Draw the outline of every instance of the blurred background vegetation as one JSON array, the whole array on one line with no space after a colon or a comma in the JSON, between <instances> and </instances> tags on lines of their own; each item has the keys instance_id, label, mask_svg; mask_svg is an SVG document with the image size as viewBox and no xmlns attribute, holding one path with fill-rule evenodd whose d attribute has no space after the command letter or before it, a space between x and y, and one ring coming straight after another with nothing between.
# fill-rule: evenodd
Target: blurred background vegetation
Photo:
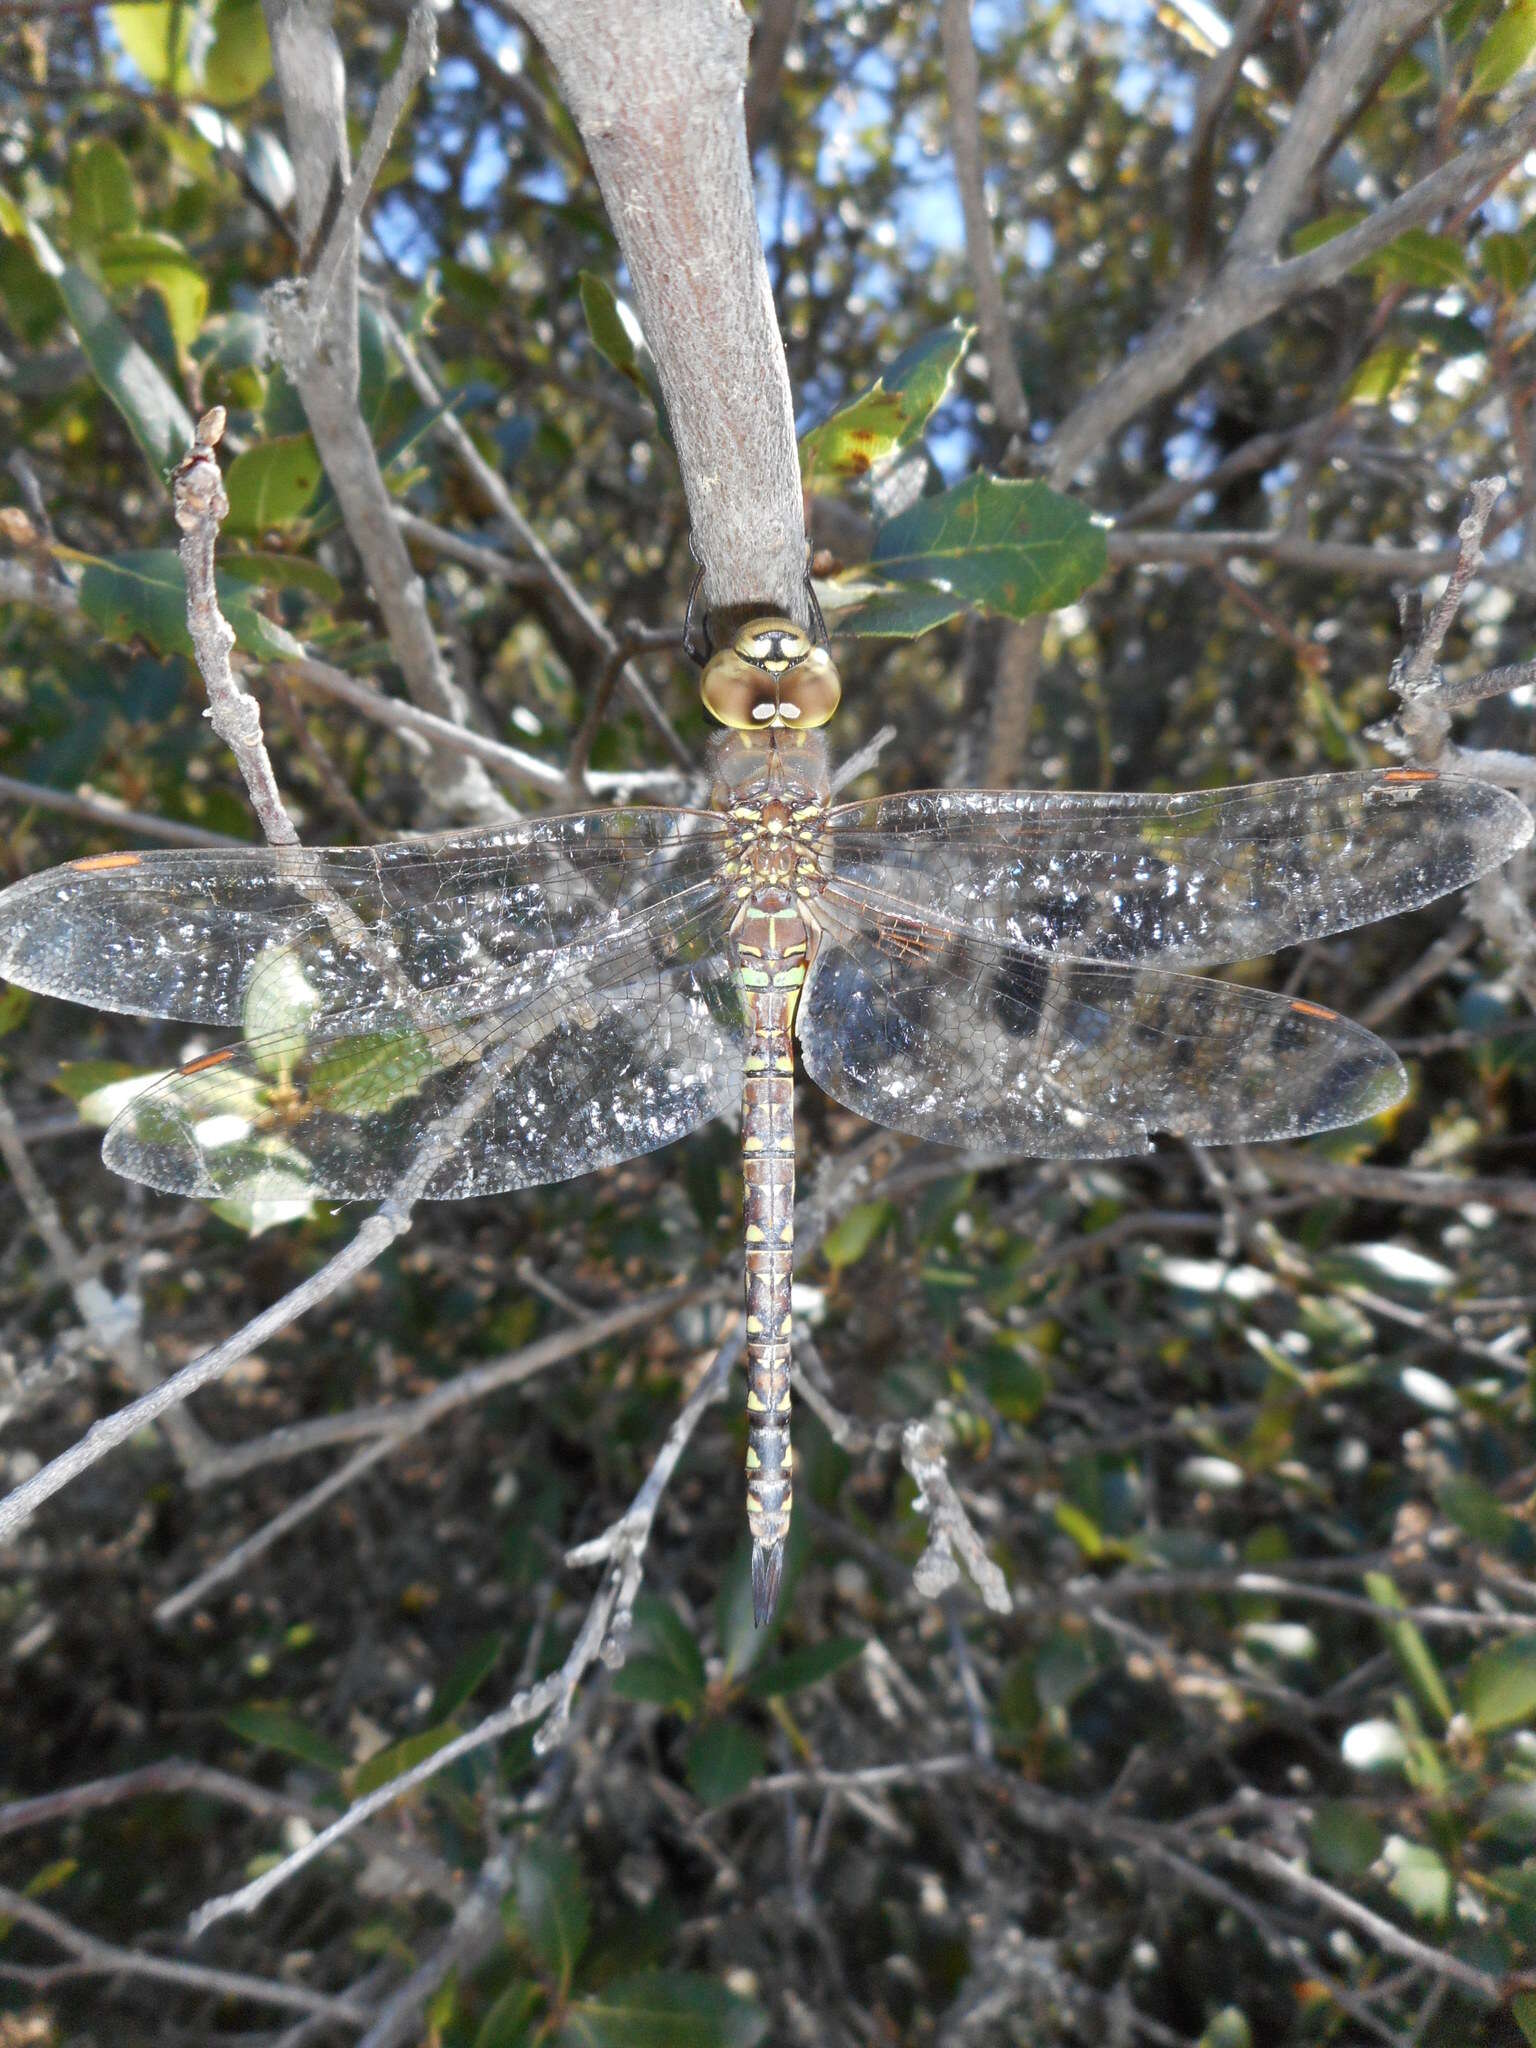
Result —
<instances>
[{"instance_id":1,"label":"blurred background vegetation","mask_svg":"<svg viewBox=\"0 0 1536 2048\"><path fill-rule=\"evenodd\" d=\"M562 1558L624 1511L737 1305L740 1199L735 1132L722 1124L597 1179L420 1211L409 1238L181 1416L98 1466L11 1543L0 1600L0 1881L32 1911L0 1910L0 2043L635 2042L1356 2044L1536 2041L1536 1588L1532 1588L1532 961L1520 922L1447 903L1243 971L1373 1021L1410 1063L1409 1099L1369 1127L1237 1158L1167 1146L1146 1163L985 1167L879 1136L803 1084L801 1182L820 1237L796 1303L836 1409L798 1412L797 1548L777 1627L755 1637L746 1603L738 1402L710 1409L661 1502L627 1666L588 1675L565 1744L536 1756L528 1730L451 1768L275 1897L191 1948L185 1916L566 1656L595 1582ZM228 408L225 589L283 785L307 842L353 843L431 824L417 743L305 685L280 657L286 638L394 695L400 671L289 381L268 356L263 290L298 271L289 145L259 4L22 5L0 43L0 532L0 857L5 881L86 852L256 830L184 644L165 471L205 405ZM1404 566L1338 551L1420 549L1443 572L1471 480L1511 477L1446 663L1471 672L1532 652L1534 159L1223 343L1094 453L1075 495L1124 530L1198 536L1175 561L1128 549L1043 631L970 612L922 638L842 642L845 751L892 723L877 782L891 790L998 773L1046 788L1184 788L1372 763ZM479 0L442 9L437 71L414 98L379 182L364 241L360 402L470 723L561 770L604 677L604 658L476 484L385 331L397 320L536 534L637 662L693 758L706 738L693 675L672 644L691 573L685 505L643 368L612 331L626 283L578 134L513 7ZM969 345L902 486L931 494L983 467L1023 477L1055 428L1206 275L1338 14L1306 0L1240 9L1246 61L1213 109L1203 86L1234 25L1201 4L977 2L978 138L1026 419L1001 420L994 366ZM0 1189L0 1473L7 1487L323 1264L358 1221L326 1205L284 1222L166 1200L112 1179L76 1106L108 1080L185 1057L189 1032L0 993L0 1068L15 1141L59 1219ZM761 227L803 430L973 307L937 5L767 6L747 100ZM1313 246L1525 105L1536 19L1526 1L1459 0L1390 42L1303 198L1287 248ZM502 1386L400 1444L197 1599L175 1596L335 1469L346 1444L239 1460L283 1426L426 1397L473 1366L513 1358ZM963 1500L1014 1596L1010 1614L912 1589L926 1530L893 1440L919 1414L936 1417ZM355 145L400 54L407 9L337 1ZM889 477L819 495L810 522L830 608ZM645 777L676 766L641 709L621 693L595 733L593 770ZM705 1291L536 1370L526 1348L683 1279ZM1458 738L1514 751L1529 734L1531 690L1480 705ZM92 1284L143 1342L112 1344ZM261 1981L175 1978L171 1960Z\"/></svg>"}]
</instances>

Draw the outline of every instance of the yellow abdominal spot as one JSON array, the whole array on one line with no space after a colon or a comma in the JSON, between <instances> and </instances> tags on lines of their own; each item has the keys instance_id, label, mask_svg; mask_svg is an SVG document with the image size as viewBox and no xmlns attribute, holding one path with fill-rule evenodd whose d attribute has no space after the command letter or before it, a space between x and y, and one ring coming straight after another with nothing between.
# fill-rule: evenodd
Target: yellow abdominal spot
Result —
<instances>
[{"instance_id":1,"label":"yellow abdominal spot","mask_svg":"<svg viewBox=\"0 0 1536 2048\"><path fill-rule=\"evenodd\" d=\"M750 1413L766 1413L766 1404L754 1389L748 1388L746 1406Z\"/></svg>"},{"instance_id":2,"label":"yellow abdominal spot","mask_svg":"<svg viewBox=\"0 0 1536 2048\"><path fill-rule=\"evenodd\" d=\"M746 1468L749 1472L759 1470L761 1466L761 1461L756 1451L749 1445L746 1451Z\"/></svg>"}]
</instances>

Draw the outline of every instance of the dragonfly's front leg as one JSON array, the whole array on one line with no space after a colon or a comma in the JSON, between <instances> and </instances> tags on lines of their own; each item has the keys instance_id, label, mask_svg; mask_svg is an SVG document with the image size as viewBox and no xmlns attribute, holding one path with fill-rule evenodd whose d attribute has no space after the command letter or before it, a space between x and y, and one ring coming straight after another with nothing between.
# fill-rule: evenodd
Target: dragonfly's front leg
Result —
<instances>
[{"instance_id":1,"label":"dragonfly's front leg","mask_svg":"<svg viewBox=\"0 0 1536 2048\"><path fill-rule=\"evenodd\" d=\"M747 1498L755 1621L761 1627L772 1617L778 1596L792 1505L791 1388L791 1308L795 1167L792 1026L808 963L810 934L799 916L745 910L737 931L739 969L750 1029L743 1097L743 1152L748 1392Z\"/></svg>"}]
</instances>

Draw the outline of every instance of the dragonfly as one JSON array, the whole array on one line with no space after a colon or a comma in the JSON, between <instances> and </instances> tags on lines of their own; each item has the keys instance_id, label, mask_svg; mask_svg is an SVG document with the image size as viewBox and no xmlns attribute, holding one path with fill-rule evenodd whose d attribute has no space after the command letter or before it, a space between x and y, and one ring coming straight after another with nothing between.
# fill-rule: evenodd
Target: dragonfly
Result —
<instances>
[{"instance_id":1,"label":"dragonfly","mask_svg":"<svg viewBox=\"0 0 1536 2048\"><path fill-rule=\"evenodd\" d=\"M1371 1117L1403 1097L1406 1075L1387 1044L1327 1006L1205 973L1425 904L1486 874L1531 837L1530 811L1500 787L1401 766L1175 794L937 789L836 801L826 734L842 690L825 638L777 615L752 620L702 665L701 699L715 722L707 803L583 811L369 848L108 852L21 881L0 895L0 974L32 990L116 1010L239 1029L240 1037L150 1084L121 1110L104 1139L106 1165L168 1194L253 1200L471 1197L566 1180L663 1147L714 1117L740 1117L745 1248L746 1490L756 1621L766 1623L778 1601L792 1502L791 1402L795 1042L810 1079L845 1108L912 1138L1028 1159L1143 1154L1158 1131L1198 1144L1297 1138Z\"/></svg>"}]
</instances>

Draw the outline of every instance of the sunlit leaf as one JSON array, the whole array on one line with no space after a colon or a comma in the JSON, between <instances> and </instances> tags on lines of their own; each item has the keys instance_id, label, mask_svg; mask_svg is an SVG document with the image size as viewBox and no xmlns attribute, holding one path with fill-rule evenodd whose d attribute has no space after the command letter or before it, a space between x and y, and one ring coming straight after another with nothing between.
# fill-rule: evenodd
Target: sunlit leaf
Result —
<instances>
[{"instance_id":1,"label":"sunlit leaf","mask_svg":"<svg viewBox=\"0 0 1536 2048\"><path fill-rule=\"evenodd\" d=\"M1083 507L1038 482L1024 482L976 475L951 491L925 498L876 532L871 567L895 580L936 587L982 609L1019 619L1072 602L1104 573L1107 557L1105 536Z\"/></svg>"},{"instance_id":2,"label":"sunlit leaf","mask_svg":"<svg viewBox=\"0 0 1536 2048\"><path fill-rule=\"evenodd\" d=\"M1507 297L1514 298L1522 294L1531 282L1533 267L1531 251L1519 236L1506 233L1489 233L1481 238L1477 246L1477 256L1482 268Z\"/></svg>"},{"instance_id":3,"label":"sunlit leaf","mask_svg":"<svg viewBox=\"0 0 1536 2048\"><path fill-rule=\"evenodd\" d=\"M156 231L138 230L109 237L97 250L97 262L104 281L118 291L149 287L161 296L177 345L185 351L198 334L208 307L208 285L202 272L175 237Z\"/></svg>"},{"instance_id":4,"label":"sunlit leaf","mask_svg":"<svg viewBox=\"0 0 1536 2048\"><path fill-rule=\"evenodd\" d=\"M1486 1734L1522 1724L1536 1715L1536 1641L1527 1635L1477 1654L1468 1665L1460 1686L1461 1707L1478 1733Z\"/></svg>"},{"instance_id":5,"label":"sunlit leaf","mask_svg":"<svg viewBox=\"0 0 1536 2048\"><path fill-rule=\"evenodd\" d=\"M271 51L261 0L219 0L213 15L213 35L205 56L200 91L202 97L219 107L239 104L253 96L270 76L272 67Z\"/></svg>"},{"instance_id":6,"label":"sunlit leaf","mask_svg":"<svg viewBox=\"0 0 1536 2048\"><path fill-rule=\"evenodd\" d=\"M1370 268L1382 283L1438 289L1467 282L1467 267L1463 246L1458 238L1448 235L1438 235L1422 228L1410 228L1366 261L1362 267Z\"/></svg>"},{"instance_id":7,"label":"sunlit leaf","mask_svg":"<svg viewBox=\"0 0 1536 2048\"><path fill-rule=\"evenodd\" d=\"M1449 1914L1454 1894L1454 1883L1451 1873L1439 1855L1431 1848L1394 1834L1387 1840L1382 1853L1391 1870L1389 1889L1417 1919L1433 1922L1445 1920Z\"/></svg>"},{"instance_id":8,"label":"sunlit leaf","mask_svg":"<svg viewBox=\"0 0 1536 2048\"><path fill-rule=\"evenodd\" d=\"M126 55L149 85L178 95L192 89L190 49L197 10L185 0L134 0L132 4L118 4L107 9L112 25Z\"/></svg>"},{"instance_id":9,"label":"sunlit leaf","mask_svg":"<svg viewBox=\"0 0 1536 2048\"><path fill-rule=\"evenodd\" d=\"M1345 388L1344 396L1347 401L1365 404L1384 404L1392 398L1415 359L1418 350L1412 345L1392 343L1378 348L1357 368Z\"/></svg>"},{"instance_id":10,"label":"sunlit leaf","mask_svg":"<svg viewBox=\"0 0 1536 2048\"><path fill-rule=\"evenodd\" d=\"M300 522L315 502L325 475L314 441L305 433L268 439L242 451L229 466L224 482L231 509L224 529L231 534L259 535Z\"/></svg>"},{"instance_id":11,"label":"sunlit leaf","mask_svg":"<svg viewBox=\"0 0 1536 2048\"><path fill-rule=\"evenodd\" d=\"M675 446L655 362L636 315L613 291L606 281L588 270L578 274L578 293L591 337L600 354L644 396L653 407L663 439L670 448Z\"/></svg>"},{"instance_id":12,"label":"sunlit leaf","mask_svg":"<svg viewBox=\"0 0 1536 2048\"><path fill-rule=\"evenodd\" d=\"M77 246L87 245L134 230L138 224L138 208L128 161L116 144L107 138L99 137L75 145L70 154L71 216L70 221L72 241Z\"/></svg>"},{"instance_id":13,"label":"sunlit leaf","mask_svg":"<svg viewBox=\"0 0 1536 2048\"><path fill-rule=\"evenodd\" d=\"M1487 95L1498 92L1522 70L1536 53L1536 0L1509 0L1480 43L1473 61L1471 85L1474 94Z\"/></svg>"},{"instance_id":14,"label":"sunlit leaf","mask_svg":"<svg viewBox=\"0 0 1536 2048\"><path fill-rule=\"evenodd\" d=\"M923 337L896 358L869 389L801 438L799 449L801 472L809 488L821 488L867 473L873 466L920 435L929 416L943 400L972 331L957 319Z\"/></svg>"}]
</instances>

